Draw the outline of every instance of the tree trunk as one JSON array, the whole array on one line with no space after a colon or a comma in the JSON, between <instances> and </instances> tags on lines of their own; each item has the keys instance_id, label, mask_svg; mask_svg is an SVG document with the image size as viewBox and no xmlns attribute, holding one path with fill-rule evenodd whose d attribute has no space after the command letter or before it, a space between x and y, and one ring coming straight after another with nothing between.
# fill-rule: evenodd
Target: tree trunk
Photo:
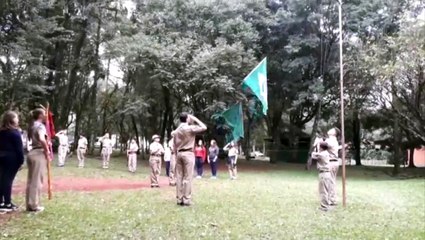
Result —
<instances>
[{"instance_id":1,"label":"tree trunk","mask_svg":"<svg viewBox=\"0 0 425 240\"><path fill-rule=\"evenodd\" d=\"M357 166L361 166L361 132L360 134L361 129L359 115L359 113L357 109L356 108L353 112L353 140L354 154L356 165Z\"/></svg>"},{"instance_id":2,"label":"tree trunk","mask_svg":"<svg viewBox=\"0 0 425 240\"><path fill-rule=\"evenodd\" d=\"M132 115L131 114L131 119L133 127L134 133L135 131L136 142L140 150L141 147L139 138L139 134L137 126L135 119L136 118Z\"/></svg>"},{"instance_id":3,"label":"tree trunk","mask_svg":"<svg viewBox=\"0 0 425 240\"><path fill-rule=\"evenodd\" d=\"M393 133L394 141L394 155L393 162L394 166L393 171L393 175L396 176L399 174L400 170L400 159L401 155L400 146L401 139L399 138L401 137L400 134L399 119L397 116L394 123L394 129Z\"/></svg>"}]
</instances>

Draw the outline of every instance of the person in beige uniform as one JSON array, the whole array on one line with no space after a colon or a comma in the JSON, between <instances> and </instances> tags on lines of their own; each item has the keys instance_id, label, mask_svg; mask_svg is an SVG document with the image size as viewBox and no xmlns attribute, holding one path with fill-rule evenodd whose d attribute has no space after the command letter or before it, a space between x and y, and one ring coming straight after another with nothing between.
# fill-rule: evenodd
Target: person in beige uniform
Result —
<instances>
[{"instance_id":1,"label":"person in beige uniform","mask_svg":"<svg viewBox=\"0 0 425 240\"><path fill-rule=\"evenodd\" d=\"M194 150L195 144L195 140L196 134L206 131L207 129L206 125L197 118L193 116L183 112L180 116L180 124L177 129L173 132L173 136L174 141L173 150L176 155L176 192L177 204L183 206L188 206L192 204L192 195L192 180L194 168L195 160ZM196 123L192 126L191 123Z\"/></svg>"},{"instance_id":2,"label":"person in beige uniform","mask_svg":"<svg viewBox=\"0 0 425 240\"><path fill-rule=\"evenodd\" d=\"M333 180L330 172L331 168L329 159L330 160L332 153L329 152L328 145L326 142L319 142L319 152L312 153L312 158L317 161L317 168L319 172L319 185L320 203L320 207L319 209L323 211L327 211L331 209L331 201L330 197L331 191L333 187Z\"/></svg>"},{"instance_id":3,"label":"person in beige uniform","mask_svg":"<svg viewBox=\"0 0 425 240\"><path fill-rule=\"evenodd\" d=\"M43 123L46 117L45 111L42 109L37 109L32 112L32 116L33 124L31 124L28 133L28 137L32 143L32 148L29 152L27 158L28 174L26 192L26 207L27 211L36 212L41 212L45 208L40 206L42 190L43 183L47 165L48 161L51 161L51 154L49 148L49 144L47 140L47 134L46 129Z\"/></svg>"},{"instance_id":4,"label":"person in beige uniform","mask_svg":"<svg viewBox=\"0 0 425 240\"><path fill-rule=\"evenodd\" d=\"M83 168L85 163L85 156L87 149L88 142L86 138L82 135L80 135L80 137L78 141L77 150L78 166L79 168Z\"/></svg>"},{"instance_id":5,"label":"person in beige uniform","mask_svg":"<svg viewBox=\"0 0 425 240\"><path fill-rule=\"evenodd\" d=\"M112 148L113 148L111 139L110 138L109 133L106 133L103 137L101 141L102 141L102 149L101 153L102 157L102 165L103 169L108 169L109 167L110 155L111 157L112 152Z\"/></svg>"},{"instance_id":6,"label":"person in beige uniform","mask_svg":"<svg viewBox=\"0 0 425 240\"><path fill-rule=\"evenodd\" d=\"M330 190L330 204L332 205L336 205L337 203L336 190L337 178L339 167L339 163L338 152L341 147L340 146L338 142L337 138L340 132L338 128L331 128L327 133L328 137L325 141L327 144L329 153L330 153L330 161L329 165L330 169L330 173L332 177L332 186Z\"/></svg>"},{"instance_id":7,"label":"person in beige uniform","mask_svg":"<svg viewBox=\"0 0 425 240\"><path fill-rule=\"evenodd\" d=\"M161 168L161 164L162 156L165 152L164 148L163 147L160 143L160 136L155 134L152 138L153 142L150 145L150 155L149 162L151 169L151 178L150 176L151 182L151 188L159 188L159 186L158 179L160 174Z\"/></svg>"},{"instance_id":8,"label":"person in beige uniform","mask_svg":"<svg viewBox=\"0 0 425 240\"><path fill-rule=\"evenodd\" d=\"M60 167L64 167L66 159L67 153L68 153L69 145L68 139L67 132L66 130L60 130L56 135L59 141L58 152L58 166Z\"/></svg>"},{"instance_id":9,"label":"person in beige uniform","mask_svg":"<svg viewBox=\"0 0 425 240\"><path fill-rule=\"evenodd\" d=\"M135 173L136 172L137 162L137 152L139 149L139 148L135 139L132 139L127 150L128 162L128 168L129 172Z\"/></svg>"}]
</instances>

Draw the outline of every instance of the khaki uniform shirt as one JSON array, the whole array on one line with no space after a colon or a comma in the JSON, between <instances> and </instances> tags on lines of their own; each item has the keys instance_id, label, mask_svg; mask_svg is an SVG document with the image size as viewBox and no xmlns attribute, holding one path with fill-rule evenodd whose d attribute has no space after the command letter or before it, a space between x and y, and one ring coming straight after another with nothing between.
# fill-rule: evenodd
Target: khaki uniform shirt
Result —
<instances>
[{"instance_id":1,"label":"khaki uniform shirt","mask_svg":"<svg viewBox=\"0 0 425 240\"><path fill-rule=\"evenodd\" d=\"M45 127L43 123L36 121L33 126L31 130L32 132L32 140L31 138L32 144L32 148L42 148L43 146L40 141L40 139L47 139L47 132Z\"/></svg>"},{"instance_id":2,"label":"khaki uniform shirt","mask_svg":"<svg viewBox=\"0 0 425 240\"><path fill-rule=\"evenodd\" d=\"M174 141L173 148L174 152L177 152L181 150L186 150L193 151L195 144L195 140L196 134L200 133L205 131L205 129L197 125L190 125L186 123L181 123L177 129L172 133Z\"/></svg>"},{"instance_id":3,"label":"khaki uniform shirt","mask_svg":"<svg viewBox=\"0 0 425 240\"><path fill-rule=\"evenodd\" d=\"M164 154L165 151L163 147L160 143L156 142L154 142L150 144L150 154L153 155L160 155Z\"/></svg>"},{"instance_id":4,"label":"khaki uniform shirt","mask_svg":"<svg viewBox=\"0 0 425 240\"><path fill-rule=\"evenodd\" d=\"M330 170L329 161L331 157L331 153L328 151L322 151L318 153L313 153L313 155L317 160L317 168L319 172L329 172Z\"/></svg>"},{"instance_id":5,"label":"khaki uniform shirt","mask_svg":"<svg viewBox=\"0 0 425 240\"><path fill-rule=\"evenodd\" d=\"M331 159L338 159L338 156L339 144L336 137L332 136L331 136L327 138L325 142L328 144L328 150L331 154L330 155Z\"/></svg>"},{"instance_id":6,"label":"khaki uniform shirt","mask_svg":"<svg viewBox=\"0 0 425 240\"><path fill-rule=\"evenodd\" d=\"M88 142L86 138L84 136L82 139L81 137L78 141L78 148L85 149L87 148Z\"/></svg>"},{"instance_id":7,"label":"khaki uniform shirt","mask_svg":"<svg viewBox=\"0 0 425 240\"><path fill-rule=\"evenodd\" d=\"M138 147L137 143L130 143L128 150L129 153L136 153L138 151Z\"/></svg>"}]
</instances>

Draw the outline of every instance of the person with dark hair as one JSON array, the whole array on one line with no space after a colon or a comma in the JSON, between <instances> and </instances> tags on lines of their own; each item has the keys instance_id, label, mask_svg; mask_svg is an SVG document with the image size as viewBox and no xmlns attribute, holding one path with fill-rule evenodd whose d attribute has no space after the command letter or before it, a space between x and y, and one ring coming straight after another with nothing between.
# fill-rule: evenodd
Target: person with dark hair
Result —
<instances>
[{"instance_id":1,"label":"person with dark hair","mask_svg":"<svg viewBox=\"0 0 425 240\"><path fill-rule=\"evenodd\" d=\"M210 165L212 174L211 179L216 179L217 177L217 167L218 161L219 149L215 140L211 140L211 144L208 150L208 162Z\"/></svg>"},{"instance_id":2,"label":"person with dark hair","mask_svg":"<svg viewBox=\"0 0 425 240\"><path fill-rule=\"evenodd\" d=\"M172 133L174 141L173 144L173 150L176 155L176 180L177 184L176 191L177 204L183 206L188 206L192 204L192 183L195 159L194 149L195 145L195 139L197 134L206 131L207 129L206 125L197 118L186 113L180 113L180 119L181 123L176 130Z\"/></svg>"},{"instance_id":3,"label":"person with dark hair","mask_svg":"<svg viewBox=\"0 0 425 240\"><path fill-rule=\"evenodd\" d=\"M329 145L325 142L320 142L319 147L319 152L312 153L312 158L317 159L317 168L319 172L319 183L320 205L320 210L325 211L329 211L331 208L331 197L330 195L332 191L333 187L333 182L332 177L330 172L331 168L330 164L330 159L332 154L329 150Z\"/></svg>"},{"instance_id":4,"label":"person with dark hair","mask_svg":"<svg viewBox=\"0 0 425 240\"><path fill-rule=\"evenodd\" d=\"M203 165L205 161L207 153L206 152L206 148L204 147L202 139L200 139L197 144L194 151L195 153L195 162L197 173L197 177L198 179L202 178L203 174Z\"/></svg>"},{"instance_id":5,"label":"person with dark hair","mask_svg":"<svg viewBox=\"0 0 425 240\"><path fill-rule=\"evenodd\" d=\"M32 143L32 148L29 152L27 158L28 171L28 175L26 191L26 207L27 211L36 212L41 212L45 208L40 206L42 189L44 176L47 168L47 164L51 159L51 154L49 148L49 144L47 138L47 132L44 123L46 119L46 114L45 110L41 109L36 109L32 111L32 122L29 126L28 135Z\"/></svg>"},{"instance_id":6,"label":"person with dark hair","mask_svg":"<svg viewBox=\"0 0 425 240\"><path fill-rule=\"evenodd\" d=\"M24 161L24 151L21 133L19 129L19 119L17 113L10 111L4 113L2 117L0 129L0 212L8 212L15 211L19 208L12 203L12 199L11 198L13 182L17 173Z\"/></svg>"}]
</instances>

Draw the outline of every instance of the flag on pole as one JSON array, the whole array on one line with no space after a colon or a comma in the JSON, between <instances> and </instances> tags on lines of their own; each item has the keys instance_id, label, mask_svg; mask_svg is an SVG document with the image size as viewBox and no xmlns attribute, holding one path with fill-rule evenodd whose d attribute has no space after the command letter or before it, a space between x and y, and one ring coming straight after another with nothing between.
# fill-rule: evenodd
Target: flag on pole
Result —
<instances>
[{"instance_id":1,"label":"flag on pole","mask_svg":"<svg viewBox=\"0 0 425 240\"><path fill-rule=\"evenodd\" d=\"M53 119L53 116L49 106L47 106L46 113L46 122L45 122L49 145L51 156L52 161L53 160L53 156L52 141L52 137L53 139L56 133L55 132L55 131Z\"/></svg>"},{"instance_id":2,"label":"flag on pole","mask_svg":"<svg viewBox=\"0 0 425 240\"><path fill-rule=\"evenodd\" d=\"M245 78L243 81L242 85L242 89L246 91L246 90L250 89L252 92L258 99L261 102L262 106L262 111L263 115L267 115L268 105L268 99L267 76L267 58L264 58Z\"/></svg>"},{"instance_id":3,"label":"flag on pole","mask_svg":"<svg viewBox=\"0 0 425 240\"><path fill-rule=\"evenodd\" d=\"M52 114L50 111L50 106L51 105L47 104L46 111L46 121L45 123L46 127L47 137L51 158L47 163L48 185L48 199L50 200L52 199L52 195L51 172L51 163L50 161L53 161L53 157L52 138L53 137L55 136L55 132L53 118Z\"/></svg>"},{"instance_id":4,"label":"flag on pole","mask_svg":"<svg viewBox=\"0 0 425 240\"><path fill-rule=\"evenodd\" d=\"M224 126L225 124L228 129L228 133L226 135L226 141L229 142L233 141L236 142L240 140L242 138L244 138L244 129L242 105L241 103L237 103L226 110L213 116L215 118L224 120L223 124Z\"/></svg>"}]
</instances>

